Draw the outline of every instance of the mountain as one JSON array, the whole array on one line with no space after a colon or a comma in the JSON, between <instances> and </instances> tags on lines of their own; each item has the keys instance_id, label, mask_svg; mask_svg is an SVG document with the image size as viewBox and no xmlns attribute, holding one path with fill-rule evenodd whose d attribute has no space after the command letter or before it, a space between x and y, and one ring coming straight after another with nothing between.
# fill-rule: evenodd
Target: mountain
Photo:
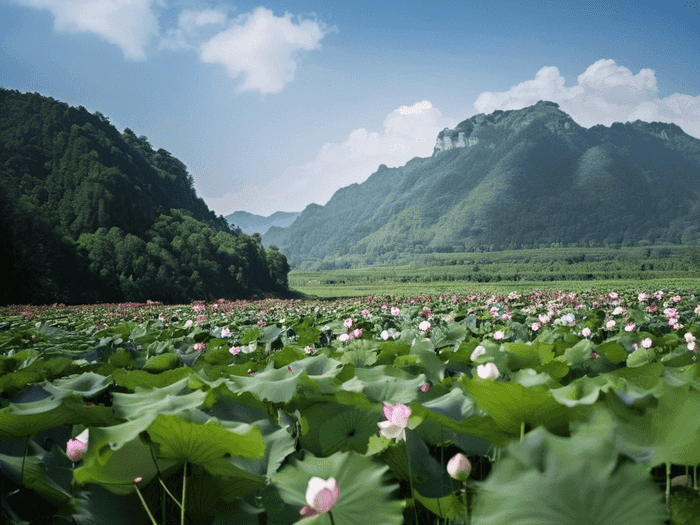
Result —
<instances>
[{"instance_id":1,"label":"mountain","mask_svg":"<svg viewBox=\"0 0 700 525\"><path fill-rule=\"evenodd\" d=\"M548 246L552 243L598 245L629 245L642 242L698 243L700 234L700 140L690 137L674 124L636 122L583 128L553 102L542 101L524 109L476 115L439 133L432 157L412 159L403 167L389 168L383 165L362 184L354 184L337 191L325 206L310 204L289 228L271 227L263 237L264 245L274 244L288 257L290 264L311 269L388 263L414 253L463 251Z\"/></svg>"},{"instance_id":2,"label":"mountain","mask_svg":"<svg viewBox=\"0 0 700 525\"><path fill-rule=\"evenodd\" d=\"M195 299L242 298L257 293L285 293L289 268L285 257L276 249L265 250L258 237L251 237L229 227L227 220L211 211L193 189L193 179L182 162L164 149L154 150L145 136L138 136L127 127L122 134L101 113L73 107L48 97L0 88L0 270L5 277L0 293L0 304L146 301L187 302Z\"/></svg>"},{"instance_id":3,"label":"mountain","mask_svg":"<svg viewBox=\"0 0 700 525\"><path fill-rule=\"evenodd\" d=\"M243 211L238 211L225 217L231 226L237 226L245 233L250 235L254 233L265 234L271 226L275 226L284 228L292 224L297 217L302 213L300 212L282 212L278 211L267 217Z\"/></svg>"}]
</instances>

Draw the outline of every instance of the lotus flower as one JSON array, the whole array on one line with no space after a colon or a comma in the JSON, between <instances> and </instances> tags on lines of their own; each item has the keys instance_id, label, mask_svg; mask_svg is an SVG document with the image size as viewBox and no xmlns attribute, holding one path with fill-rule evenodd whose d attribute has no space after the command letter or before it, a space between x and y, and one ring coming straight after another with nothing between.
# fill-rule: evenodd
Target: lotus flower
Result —
<instances>
[{"instance_id":1,"label":"lotus flower","mask_svg":"<svg viewBox=\"0 0 700 525\"><path fill-rule=\"evenodd\" d=\"M309 481L306 496L307 506L302 507L300 514L306 517L312 517L324 513L330 512L339 498L339 489L336 481L332 476L326 481L319 477L312 477Z\"/></svg>"},{"instance_id":2,"label":"lotus flower","mask_svg":"<svg viewBox=\"0 0 700 525\"><path fill-rule=\"evenodd\" d=\"M495 379L499 376L499 372L495 364L491 362L481 365L477 366L477 375L481 378L486 379L490 378L491 379Z\"/></svg>"},{"instance_id":3,"label":"lotus flower","mask_svg":"<svg viewBox=\"0 0 700 525\"><path fill-rule=\"evenodd\" d=\"M86 429L74 439L71 439L67 442L66 451L67 456L75 463L79 462L88 446L89 429Z\"/></svg>"},{"instance_id":4,"label":"lotus flower","mask_svg":"<svg viewBox=\"0 0 700 525\"><path fill-rule=\"evenodd\" d=\"M411 408L399 403L395 405L383 405L383 412L388 421L381 421L377 424L380 427L379 434L390 439L395 439L397 443L402 440L406 439L405 429L408 427L408 420L411 414Z\"/></svg>"},{"instance_id":5,"label":"lotus flower","mask_svg":"<svg viewBox=\"0 0 700 525\"><path fill-rule=\"evenodd\" d=\"M454 479L459 480L464 480L469 476L472 469L472 465L466 456L460 453L458 453L448 462L447 467L448 474Z\"/></svg>"}]
</instances>

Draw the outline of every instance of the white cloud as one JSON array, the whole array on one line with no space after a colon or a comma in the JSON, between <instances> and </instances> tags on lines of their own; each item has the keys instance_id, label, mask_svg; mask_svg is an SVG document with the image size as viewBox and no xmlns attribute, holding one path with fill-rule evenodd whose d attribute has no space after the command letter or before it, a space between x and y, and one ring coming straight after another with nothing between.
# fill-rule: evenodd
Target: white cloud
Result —
<instances>
[{"instance_id":1,"label":"white cloud","mask_svg":"<svg viewBox=\"0 0 700 525\"><path fill-rule=\"evenodd\" d=\"M335 27L327 30L321 21L298 19L296 25L292 20L292 15L287 13L282 17L276 17L271 10L259 6L251 13L241 15L234 20L229 28L218 34L201 46L201 59L205 62L223 64L233 77L243 74L247 77L239 90L257 90L263 93L278 93L292 80L296 69L298 52L320 49L320 41L329 31L336 30Z\"/></svg>"},{"instance_id":2,"label":"white cloud","mask_svg":"<svg viewBox=\"0 0 700 525\"><path fill-rule=\"evenodd\" d=\"M410 106L401 106L390 113L383 121L383 132L371 132L364 128L355 129L342 143L325 143L315 158L303 165L286 169L280 177L265 184L246 184L237 191L218 197L204 199L210 207L219 210L229 210L227 214L237 210L244 210L268 216L275 211L300 211L312 202L324 205L339 188L364 181L383 164L392 167L402 166L415 157L426 157L432 154L437 134L446 127L455 127L458 119L443 117L440 111L427 101L422 101Z\"/></svg>"},{"instance_id":3,"label":"white cloud","mask_svg":"<svg viewBox=\"0 0 700 525\"><path fill-rule=\"evenodd\" d=\"M152 5L159 0L12 0L23 6L48 10L55 16L54 29L59 32L72 33L95 33L107 41L120 47L128 60L146 60L145 49L151 39L159 34L158 20Z\"/></svg>"},{"instance_id":4,"label":"white cloud","mask_svg":"<svg viewBox=\"0 0 700 525\"><path fill-rule=\"evenodd\" d=\"M192 49L196 46L191 42L201 38L199 32L204 28L214 26L220 26L224 24L228 21L228 16L226 11L213 9L208 9L200 11L183 10L178 17L178 27L168 30L165 37L160 41L160 47L170 49L175 51L183 49Z\"/></svg>"},{"instance_id":5,"label":"white cloud","mask_svg":"<svg viewBox=\"0 0 700 525\"><path fill-rule=\"evenodd\" d=\"M569 88L564 86L565 80L556 67L544 67L538 71L534 79L522 82L504 92L482 92L473 104L479 113L490 113L496 110L507 110L520 109L534 104L540 100L554 101L579 124L586 127L601 124L608 126L615 122L624 122L637 120L675 123L689 135L700 138L700 96L694 97L677 93L662 99L656 97L658 91L654 70L643 68L634 76L629 69L617 65L613 59L600 59L590 66L578 78L578 84Z\"/></svg>"}]
</instances>

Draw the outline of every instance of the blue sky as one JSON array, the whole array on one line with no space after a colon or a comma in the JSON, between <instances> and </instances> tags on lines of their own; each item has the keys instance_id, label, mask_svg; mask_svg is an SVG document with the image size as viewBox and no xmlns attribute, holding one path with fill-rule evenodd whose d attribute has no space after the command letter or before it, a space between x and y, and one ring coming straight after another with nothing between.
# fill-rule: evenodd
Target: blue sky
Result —
<instances>
[{"instance_id":1,"label":"blue sky","mask_svg":"<svg viewBox=\"0 0 700 525\"><path fill-rule=\"evenodd\" d=\"M700 138L700 1L636 1L414 1L410 0L233 2L201 0L5 0L0 3L0 86L40 94L105 114L120 131L129 126L137 135L146 135L154 148L165 148L187 165L199 194L219 215L241 210L266 215L279 211L300 211L313 202L324 205L337 189L366 179L381 164L399 167L415 156L431 156L438 132L478 113L524 108L542 99L556 102L582 126L637 120L674 122L690 135Z\"/></svg>"}]
</instances>

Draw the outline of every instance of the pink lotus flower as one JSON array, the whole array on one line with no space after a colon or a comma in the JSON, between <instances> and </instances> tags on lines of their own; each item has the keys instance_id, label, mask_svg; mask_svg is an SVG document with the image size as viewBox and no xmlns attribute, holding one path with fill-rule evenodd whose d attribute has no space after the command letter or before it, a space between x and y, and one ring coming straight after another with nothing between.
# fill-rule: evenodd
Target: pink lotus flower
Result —
<instances>
[{"instance_id":1,"label":"pink lotus flower","mask_svg":"<svg viewBox=\"0 0 700 525\"><path fill-rule=\"evenodd\" d=\"M636 327L636 324L633 322L629 323L624 327L625 331L630 332L634 331Z\"/></svg>"},{"instance_id":2,"label":"pink lotus flower","mask_svg":"<svg viewBox=\"0 0 700 525\"><path fill-rule=\"evenodd\" d=\"M366 316L370 314L369 310L365 309L361 311L361 315L364 316Z\"/></svg>"},{"instance_id":3,"label":"pink lotus flower","mask_svg":"<svg viewBox=\"0 0 700 525\"><path fill-rule=\"evenodd\" d=\"M347 343L350 339L350 335L346 333L342 333L338 338L339 341L344 344L345 343Z\"/></svg>"},{"instance_id":4,"label":"pink lotus flower","mask_svg":"<svg viewBox=\"0 0 700 525\"><path fill-rule=\"evenodd\" d=\"M590 328L586 327L585 326L582 330L581 334L585 337L590 337L591 333L591 332Z\"/></svg>"},{"instance_id":5,"label":"pink lotus flower","mask_svg":"<svg viewBox=\"0 0 700 525\"><path fill-rule=\"evenodd\" d=\"M352 328L353 324L353 320L350 318L349 318L345 320L344 323L345 328L349 329Z\"/></svg>"},{"instance_id":6,"label":"pink lotus flower","mask_svg":"<svg viewBox=\"0 0 700 525\"><path fill-rule=\"evenodd\" d=\"M638 295L638 301L640 302L644 302L648 300L650 296L650 295L645 293L641 293L639 294Z\"/></svg>"},{"instance_id":7,"label":"pink lotus flower","mask_svg":"<svg viewBox=\"0 0 700 525\"><path fill-rule=\"evenodd\" d=\"M674 303L680 302L681 301L681 297L678 295L674 295L672 299Z\"/></svg>"},{"instance_id":8,"label":"pink lotus flower","mask_svg":"<svg viewBox=\"0 0 700 525\"><path fill-rule=\"evenodd\" d=\"M606 328L609 330L614 328L616 323L615 320L608 320L606 324Z\"/></svg>"},{"instance_id":9,"label":"pink lotus flower","mask_svg":"<svg viewBox=\"0 0 700 525\"><path fill-rule=\"evenodd\" d=\"M459 453L450 459L447 465L447 473L454 479L462 481L468 478L472 469L472 466L466 455Z\"/></svg>"},{"instance_id":10,"label":"pink lotus flower","mask_svg":"<svg viewBox=\"0 0 700 525\"><path fill-rule=\"evenodd\" d=\"M429 391L430 387L430 385L426 383L427 384L423 384L420 388L421 392L426 393Z\"/></svg>"},{"instance_id":11,"label":"pink lotus flower","mask_svg":"<svg viewBox=\"0 0 700 525\"><path fill-rule=\"evenodd\" d=\"M430 322L426 320L427 321L422 321L419 325L419 330L423 332L428 332L426 331L430 330L431 326Z\"/></svg>"},{"instance_id":12,"label":"pink lotus flower","mask_svg":"<svg viewBox=\"0 0 700 525\"><path fill-rule=\"evenodd\" d=\"M206 344L201 342L197 343L196 342L193 346L193 349L196 351L202 351L206 348Z\"/></svg>"},{"instance_id":13,"label":"pink lotus flower","mask_svg":"<svg viewBox=\"0 0 700 525\"><path fill-rule=\"evenodd\" d=\"M387 341L388 340L390 336L387 330L383 330L380 335L381 338L385 341Z\"/></svg>"},{"instance_id":14,"label":"pink lotus flower","mask_svg":"<svg viewBox=\"0 0 700 525\"><path fill-rule=\"evenodd\" d=\"M398 316L400 313L400 309L397 307L393 306L392 308L391 306L391 314L395 316Z\"/></svg>"},{"instance_id":15,"label":"pink lotus flower","mask_svg":"<svg viewBox=\"0 0 700 525\"><path fill-rule=\"evenodd\" d=\"M411 414L411 408L399 403L395 405L383 405L383 412L388 421L381 421L377 424L380 427L379 434L390 439L396 439L396 442L406 439L405 429L408 427L408 420Z\"/></svg>"},{"instance_id":16,"label":"pink lotus flower","mask_svg":"<svg viewBox=\"0 0 700 525\"><path fill-rule=\"evenodd\" d=\"M308 505L303 507L300 511L301 516L311 517L331 511L339 498L339 488L335 479L332 477L326 481L319 477L312 477L308 484L306 495L306 500Z\"/></svg>"},{"instance_id":17,"label":"pink lotus flower","mask_svg":"<svg viewBox=\"0 0 700 525\"><path fill-rule=\"evenodd\" d=\"M67 443L66 450L67 455L72 462L76 463L80 461L84 452L88 447L89 429L86 429L74 439L70 439Z\"/></svg>"},{"instance_id":18,"label":"pink lotus flower","mask_svg":"<svg viewBox=\"0 0 700 525\"><path fill-rule=\"evenodd\" d=\"M499 372L495 364L491 362L481 365L477 366L477 374L480 378L487 379L495 379L499 377Z\"/></svg>"},{"instance_id":19,"label":"pink lotus flower","mask_svg":"<svg viewBox=\"0 0 700 525\"><path fill-rule=\"evenodd\" d=\"M596 352L591 352L591 354L589 356L590 359L596 359L598 356Z\"/></svg>"},{"instance_id":20,"label":"pink lotus flower","mask_svg":"<svg viewBox=\"0 0 700 525\"><path fill-rule=\"evenodd\" d=\"M357 339L359 339L362 337L363 333L362 329L358 328L352 332L352 336Z\"/></svg>"},{"instance_id":21,"label":"pink lotus flower","mask_svg":"<svg viewBox=\"0 0 700 525\"><path fill-rule=\"evenodd\" d=\"M221 336L224 337L229 337L230 335L230 329L227 327L226 327L222 329Z\"/></svg>"},{"instance_id":22,"label":"pink lotus flower","mask_svg":"<svg viewBox=\"0 0 700 525\"><path fill-rule=\"evenodd\" d=\"M239 353L240 353L241 349L240 347L233 347L229 349L229 351L230 353L235 356L236 355Z\"/></svg>"},{"instance_id":23,"label":"pink lotus flower","mask_svg":"<svg viewBox=\"0 0 700 525\"><path fill-rule=\"evenodd\" d=\"M499 330L495 332L493 336L494 340L500 340L504 339L504 332L501 330Z\"/></svg>"},{"instance_id":24,"label":"pink lotus flower","mask_svg":"<svg viewBox=\"0 0 700 525\"><path fill-rule=\"evenodd\" d=\"M531 326L531 330L533 331L537 331L541 328L542 324L541 322L533 322Z\"/></svg>"},{"instance_id":25,"label":"pink lotus flower","mask_svg":"<svg viewBox=\"0 0 700 525\"><path fill-rule=\"evenodd\" d=\"M647 338L649 337L642 339L641 344L643 348L647 349L651 347L652 346L652 342L651 338Z\"/></svg>"}]
</instances>

